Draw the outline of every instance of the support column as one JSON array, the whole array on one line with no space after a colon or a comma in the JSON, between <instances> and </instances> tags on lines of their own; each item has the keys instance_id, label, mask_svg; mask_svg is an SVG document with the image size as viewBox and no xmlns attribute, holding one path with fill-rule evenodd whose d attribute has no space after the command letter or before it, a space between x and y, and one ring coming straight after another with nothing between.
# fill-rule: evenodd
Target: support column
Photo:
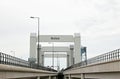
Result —
<instances>
[{"instance_id":1,"label":"support column","mask_svg":"<svg viewBox=\"0 0 120 79\"><path fill-rule=\"evenodd\" d=\"M85 79L84 75L85 74L81 73L81 79Z\"/></svg>"},{"instance_id":2,"label":"support column","mask_svg":"<svg viewBox=\"0 0 120 79\"><path fill-rule=\"evenodd\" d=\"M78 33L73 34L75 35L74 40L74 51L75 49L74 56L74 61L75 63L74 64L81 62L81 50L80 52L81 48L81 45L80 34Z\"/></svg>"},{"instance_id":3,"label":"support column","mask_svg":"<svg viewBox=\"0 0 120 79\"><path fill-rule=\"evenodd\" d=\"M67 68L69 65L69 54L68 53L70 52L67 52Z\"/></svg>"},{"instance_id":4,"label":"support column","mask_svg":"<svg viewBox=\"0 0 120 79\"><path fill-rule=\"evenodd\" d=\"M42 65L41 58L42 60L42 53L41 49L42 49L41 45L39 43L39 64Z\"/></svg>"},{"instance_id":5,"label":"support column","mask_svg":"<svg viewBox=\"0 0 120 79\"><path fill-rule=\"evenodd\" d=\"M74 50L74 46L72 45L70 45L70 66L74 64L73 61L73 55L74 51L72 50Z\"/></svg>"},{"instance_id":6,"label":"support column","mask_svg":"<svg viewBox=\"0 0 120 79\"><path fill-rule=\"evenodd\" d=\"M36 49L37 51L37 44L36 46L37 40L36 33L31 33L30 36L30 58L37 58L37 54Z\"/></svg>"},{"instance_id":7,"label":"support column","mask_svg":"<svg viewBox=\"0 0 120 79\"><path fill-rule=\"evenodd\" d=\"M64 74L64 79L66 79L66 76Z\"/></svg>"},{"instance_id":8,"label":"support column","mask_svg":"<svg viewBox=\"0 0 120 79\"><path fill-rule=\"evenodd\" d=\"M44 67L44 53L42 56L42 64Z\"/></svg>"},{"instance_id":9,"label":"support column","mask_svg":"<svg viewBox=\"0 0 120 79\"><path fill-rule=\"evenodd\" d=\"M68 55L68 66L71 66L71 52L69 50Z\"/></svg>"},{"instance_id":10,"label":"support column","mask_svg":"<svg viewBox=\"0 0 120 79\"><path fill-rule=\"evenodd\" d=\"M38 76L37 79L40 79L40 76Z\"/></svg>"},{"instance_id":11,"label":"support column","mask_svg":"<svg viewBox=\"0 0 120 79\"><path fill-rule=\"evenodd\" d=\"M44 52L42 51L40 51L40 60L39 60L41 65L44 66Z\"/></svg>"},{"instance_id":12,"label":"support column","mask_svg":"<svg viewBox=\"0 0 120 79\"><path fill-rule=\"evenodd\" d=\"M52 79L57 79L55 75Z\"/></svg>"},{"instance_id":13,"label":"support column","mask_svg":"<svg viewBox=\"0 0 120 79\"><path fill-rule=\"evenodd\" d=\"M71 79L71 76L70 73L68 79Z\"/></svg>"},{"instance_id":14,"label":"support column","mask_svg":"<svg viewBox=\"0 0 120 79\"><path fill-rule=\"evenodd\" d=\"M50 75L48 79L51 79L51 77Z\"/></svg>"}]
</instances>

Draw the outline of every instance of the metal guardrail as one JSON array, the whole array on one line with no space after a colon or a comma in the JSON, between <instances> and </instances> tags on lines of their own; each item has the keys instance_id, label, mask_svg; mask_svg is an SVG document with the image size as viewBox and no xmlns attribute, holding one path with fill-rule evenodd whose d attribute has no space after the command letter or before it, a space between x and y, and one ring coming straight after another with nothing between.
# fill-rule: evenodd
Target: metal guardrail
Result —
<instances>
[{"instance_id":1,"label":"metal guardrail","mask_svg":"<svg viewBox=\"0 0 120 79\"><path fill-rule=\"evenodd\" d=\"M5 54L0 52L0 64L4 64L9 65L17 66L31 68L38 69L50 71L53 71L58 72L56 70L49 68L39 65L39 66L36 64L35 63L31 64L31 63L27 61L13 56Z\"/></svg>"},{"instance_id":2,"label":"metal guardrail","mask_svg":"<svg viewBox=\"0 0 120 79\"><path fill-rule=\"evenodd\" d=\"M87 60L81 62L73 65L65 69L66 70L77 67L81 67L86 66L92 64L96 64L106 62L117 60L119 60L120 58L120 49L116 49L116 50L111 51L107 53L94 57Z\"/></svg>"}]
</instances>

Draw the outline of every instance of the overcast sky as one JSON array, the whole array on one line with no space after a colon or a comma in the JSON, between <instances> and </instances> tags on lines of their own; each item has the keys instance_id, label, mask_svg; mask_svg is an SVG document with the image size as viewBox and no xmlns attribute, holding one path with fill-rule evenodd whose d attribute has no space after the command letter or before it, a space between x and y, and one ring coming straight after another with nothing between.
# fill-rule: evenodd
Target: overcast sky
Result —
<instances>
[{"instance_id":1,"label":"overcast sky","mask_svg":"<svg viewBox=\"0 0 120 79\"><path fill-rule=\"evenodd\" d=\"M15 56L26 59L29 57L29 47L30 33L33 32L37 32L37 20L28 18L31 16L35 16L40 17L40 34L44 34L45 35L49 34L64 35L72 35L75 33L81 33L82 43L83 46L87 46L88 56L88 57L92 57L97 55L102 54L120 47L119 41L120 39L120 0L0 0L0 51L9 54L14 55L13 51L15 52Z\"/></svg>"}]
</instances>

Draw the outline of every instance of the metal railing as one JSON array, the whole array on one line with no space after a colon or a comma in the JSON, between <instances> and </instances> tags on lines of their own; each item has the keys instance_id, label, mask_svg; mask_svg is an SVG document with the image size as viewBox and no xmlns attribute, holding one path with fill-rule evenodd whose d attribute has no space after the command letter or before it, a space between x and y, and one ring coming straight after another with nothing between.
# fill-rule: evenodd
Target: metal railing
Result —
<instances>
[{"instance_id":1,"label":"metal railing","mask_svg":"<svg viewBox=\"0 0 120 79\"><path fill-rule=\"evenodd\" d=\"M37 69L51 71L55 71L56 73L56 70L49 68L39 65L39 66L36 64L35 63L31 64L31 63L27 61L13 56L5 54L0 52L0 64L3 64L17 66L24 67Z\"/></svg>"},{"instance_id":2,"label":"metal railing","mask_svg":"<svg viewBox=\"0 0 120 79\"><path fill-rule=\"evenodd\" d=\"M106 62L117 60L119 60L120 58L120 49L116 49L116 50L111 51L107 53L94 57L87 60L81 62L73 65L65 69L66 70L77 67L81 67L86 66L92 64L96 64Z\"/></svg>"}]
</instances>

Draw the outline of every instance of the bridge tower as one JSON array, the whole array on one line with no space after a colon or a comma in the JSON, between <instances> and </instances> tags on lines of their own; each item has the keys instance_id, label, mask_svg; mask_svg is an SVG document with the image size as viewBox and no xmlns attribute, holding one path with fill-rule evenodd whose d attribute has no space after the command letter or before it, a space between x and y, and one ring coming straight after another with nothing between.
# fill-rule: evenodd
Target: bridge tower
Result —
<instances>
[{"instance_id":1,"label":"bridge tower","mask_svg":"<svg viewBox=\"0 0 120 79\"><path fill-rule=\"evenodd\" d=\"M47 47L47 46L45 47L41 45L40 46L39 51L40 49L39 56L40 54L39 58L41 60L39 60L41 65L44 65L44 57L51 57L50 53L49 55L48 53L47 55L43 53L48 52L65 52L68 54L59 54L59 57L66 57L67 59L67 66L70 66L77 63L81 62L81 50L80 52L81 48L81 41L80 34L78 33L73 34L75 35L42 35L38 36L40 37L39 41L41 42L39 43L46 42L60 42L58 43L63 42L63 43L67 42L71 42L74 44L72 45L67 46L69 47L62 46L58 46L54 47L54 51L52 47ZM37 37L36 33L31 33L30 36L30 55L29 59L37 59L37 43L38 45L37 41ZM55 55L54 57L56 57Z\"/></svg>"}]
</instances>

